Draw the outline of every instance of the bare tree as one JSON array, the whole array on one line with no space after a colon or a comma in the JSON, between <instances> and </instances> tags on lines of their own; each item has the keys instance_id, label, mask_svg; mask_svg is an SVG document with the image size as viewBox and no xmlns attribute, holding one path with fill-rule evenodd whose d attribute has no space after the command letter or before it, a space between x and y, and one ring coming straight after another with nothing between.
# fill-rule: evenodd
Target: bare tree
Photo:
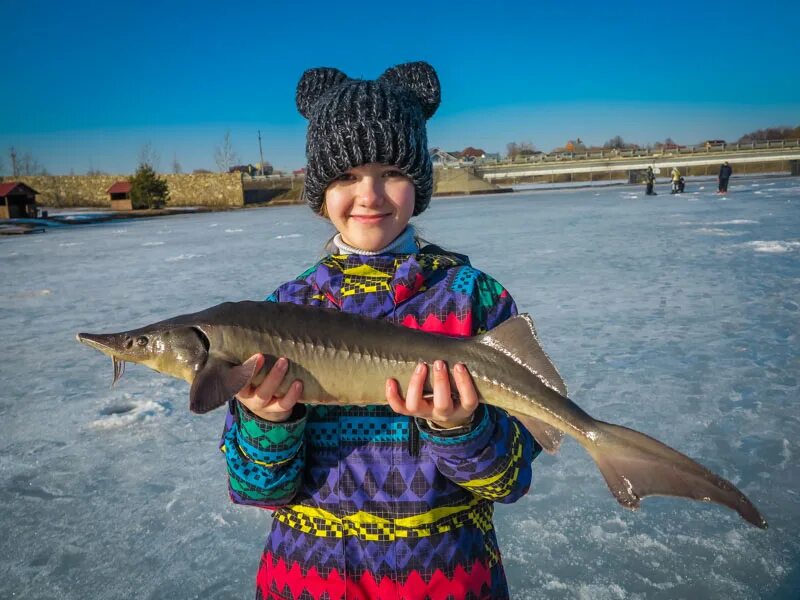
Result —
<instances>
[{"instance_id":1,"label":"bare tree","mask_svg":"<svg viewBox=\"0 0 800 600\"><path fill-rule=\"evenodd\" d=\"M621 136L618 135L613 137L604 143L603 147L610 149L624 149L628 146L624 140Z\"/></svg>"},{"instance_id":2,"label":"bare tree","mask_svg":"<svg viewBox=\"0 0 800 600\"><path fill-rule=\"evenodd\" d=\"M160 156L156 150L155 150L150 142L146 142L139 151L138 160L139 165L148 165L156 172L160 170Z\"/></svg>"},{"instance_id":3,"label":"bare tree","mask_svg":"<svg viewBox=\"0 0 800 600\"><path fill-rule=\"evenodd\" d=\"M49 175L47 171L29 152L25 152L21 157L13 146L9 148L9 156L11 160L11 173L13 177L36 175Z\"/></svg>"},{"instance_id":4,"label":"bare tree","mask_svg":"<svg viewBox=\"0 0 800 600\"><path fill-rule=\"evenodd\" d=\"M172 165L172 173L175 174L181 174L182 172L182 167L177 158L176 154L174 152L173 156Z\"/></svg>"},{"instance_id":5,"label":"bare tree","mask_svg":"<svg viewBox=\"0 0 800 600\"><path fill-rule=\"evenodd\" d=\"M238 162L238 156L233 147L230 134L230 131L227 131L224 136L222 145L216 148L214 154L215 161L220 172L228 172L228 170Z\"/></svg>"},{"instance_id":6,"label":"bare tree","mask_svg":"<svg viewBox=\"0 0 800 600\"><path fill-rule=\"evenodd\" d=\"M20 175L17 157L17 153L15 148L12 145L9 149L9 155L11 163L11 174L14 178Z\"/></svg>"},{"instance_id":7,"label":"bare tree","mask_svg":"<svg viewBox=\"0 0 800 600\"><path fill-rule=\"evenodd\" d=\"M512 142L507 144L507 155L509 159L513 160L518 156L522 157L534 155L537 151L535 145L530 142Z\"/></svg>"}]
</instances>

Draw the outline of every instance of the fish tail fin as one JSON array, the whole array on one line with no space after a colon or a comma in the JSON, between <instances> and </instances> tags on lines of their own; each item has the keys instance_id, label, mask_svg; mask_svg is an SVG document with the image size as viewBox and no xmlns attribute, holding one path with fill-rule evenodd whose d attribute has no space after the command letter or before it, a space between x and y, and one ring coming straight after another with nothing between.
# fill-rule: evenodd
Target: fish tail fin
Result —
<instances>
[{"instance_id":1,"label":"fish tail fin","mask_svg":"<svg viewBox=\"0 0 800 600\"><path fill-rule=\"evenodd\" d=\"M596 421L597 436L593 443L587 440L585 447L597 464L610 490L620 504L630 509L637 509L642 498L652 495L675 496L721 504L735 510L744 519L755 526L763 529L767 528L767 522L747 497L730 482L720 477L685 455L642 433L617 425Z\"/></svg>"}]
</instances>

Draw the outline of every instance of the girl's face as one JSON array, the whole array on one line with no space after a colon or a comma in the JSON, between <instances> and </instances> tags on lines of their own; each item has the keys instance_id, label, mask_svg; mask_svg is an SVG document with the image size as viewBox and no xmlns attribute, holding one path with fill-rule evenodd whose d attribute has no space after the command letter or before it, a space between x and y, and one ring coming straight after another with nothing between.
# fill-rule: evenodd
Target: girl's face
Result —
<instances>
[{"instance_id":1,"label":"girl's face","mask_svg":"<svg viewBox=\"0 0 800 600\"><path fill-rule=\"evenodd\" d=\"M331 183L325 191L325 213L340 233L344 242L351 246L368 251L376 251L390 244L406 227L413 213L415 204L415 188L410 179L395 166L373 163L352 168Z\"/></svg>"}]
</instances>

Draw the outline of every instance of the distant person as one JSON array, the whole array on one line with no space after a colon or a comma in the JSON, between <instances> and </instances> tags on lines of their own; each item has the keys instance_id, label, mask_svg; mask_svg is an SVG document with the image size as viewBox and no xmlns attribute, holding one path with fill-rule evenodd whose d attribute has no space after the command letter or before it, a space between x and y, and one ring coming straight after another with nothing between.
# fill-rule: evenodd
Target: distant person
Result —
<instances>
[{"instance_id":1,"label":"distant person","mask_svg":"<svg viewBox=\"0 0 800 600\"><path fill-rule=\"evenodd\" d=\"M531 462L542 448L519 421L504 411L478 401L477 391L464 364L420 363L409 381L387 380L384 395L365 406L306 405L301 382L294 382L283 396L276 394L289 366L285 358L279 360L259 386L246 385L230 403L222 441L232 501L274 511L256 580L257 598L457 599L510 597L492 519L493 503L513 503L528 491L532 475ZM338 230L325 248L327 255L298 277L278 287L266 300L342 311L455 337L468 337L494 328L518 313L515 303L499 282L471 266L467 258L422 241L408 220L427 209L433 190L432 164L427 148L426 121L439 107L440 86L432 66L419 62L395 66L373 81L351 79L335 68L318 68L305 71L297 87L297 108L308 120L304 198L311 209ZM255 354L256 364L264 365L264 356ZM425 393L428 377L432 383L432 394Z\"/></svg>"},{"instance_id":2,"label":"distant person","mask_svg":"<svg viewBox=\"0 0 800 600\"><path fill-rule=\"evenodd\" d=\"M672 187L671 192L672 194L679 193L680 184L681 176L679 169L677 167L673 167L671 174Z\"/></svg>"},{"instance_id":3,"label":"distant person","mask_svg":"<svg viewBox=\"0 0 800 600\"><path fill-rule=\"evenodd\" d=\"M726 160L721 166L719 171L718 180L719 184L718 189L719 194L727 193L728 189L728 183L731 176L733 172L732 168Z\"/></svg>"},{"instance_id":4,"label":"distant person","mask_svg":"<svg viewBox=\"0 0 800 600\"><path fill-rule=\"evenodd\" d=\"M645 173L646 195L657 195L654 190L654 186L656 181L656 177L652 167L648 167Z\"/></svg>"},{"instance_id":5,"label":"distant person","mask_svg":"<svg viewBox=\"0 0 800 600\"><path fill-rule=\"evenodd\" d=\"M684 193L685 189L685 177L681 176L678 183L678 193Z\"/></svg>"}]
</instances>

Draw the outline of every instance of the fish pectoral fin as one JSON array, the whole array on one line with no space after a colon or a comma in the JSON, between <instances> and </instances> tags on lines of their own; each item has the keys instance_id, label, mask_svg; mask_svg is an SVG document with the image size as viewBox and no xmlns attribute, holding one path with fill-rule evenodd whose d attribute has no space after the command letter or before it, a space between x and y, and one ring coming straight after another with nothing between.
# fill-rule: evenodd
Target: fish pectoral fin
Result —
<instances>
[{"instance_id":1,"label":"fish pectoral fin","mask_svg":"<svg viewBox=\"0 0 800 600\"><path fill-rule=\"evenodd\" d=\"M493 329L477 337L478 342L501 352L523 366L533 374L546 385L563 396L567 395L566 385L555 367L540 345L536 334L534 322L528 314L521 314L505 321Z\"/></svg>"},{"instance_id":2,"label":"fish pectoral fin","mask_svg":"<svg viewBox=\"0 0 800 600\"><path fill-rule=\"evenodd\" d=\"M644 434L622 426L596 421L597 433L596 443L583 444L592 456L604 477L609 488L620 504L631 509L637 509L642 498L652 495L674 496L721 504L735 510L744 519L756 527L767 529L767 523L757 509L744 494L731 483L683 454Z\"/></svg>"},{"instance_id":3,"label":"fish pectoral fin","mask_svg":"<svg viewBox=\"0 0 800 600\"><path fill-rule=\"evenodd\" d=\"M242 364L237 365L230 362L214 358L209 358L202 370L198 372L192 383L190 391L190 410L195 413L202 414L210 411L223 405L248 384L257 372L258 362L257 358L253 357Z\"/></svg>"},{"instance_id":4,"label":"fish pectoral fin","mask_svg":"<svg viewBox=\"0 0 800 600\"><path fill-rule=\"evenodd\" d=\"M543 449L550 454L554 454L558 449L564 436L563 432L534 417L529 416L515 411L507 411L512 416L519 420L522 424L531 434Z\"/></svg>"}]
</instances>

